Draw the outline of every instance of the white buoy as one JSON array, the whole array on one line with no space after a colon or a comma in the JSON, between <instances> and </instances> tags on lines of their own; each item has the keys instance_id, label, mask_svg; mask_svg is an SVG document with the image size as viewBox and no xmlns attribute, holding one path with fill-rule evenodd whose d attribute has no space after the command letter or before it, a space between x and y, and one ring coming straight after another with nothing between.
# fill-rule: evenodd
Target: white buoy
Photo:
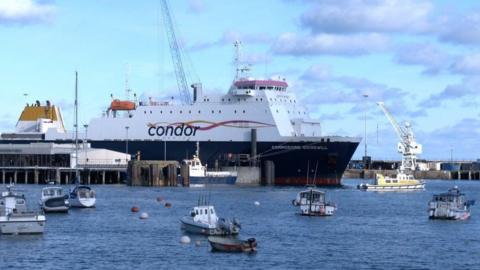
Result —
<instances>
[{"instance_id":1,"label":"white buoy","mask_svg":"<svg viewBox=\"0 0 480 270\"><path fill-rule=\"evenodd\" d=\"M140 219L148 219L149 217L148 213L144 212L142 214L141 212Z\"/></svg>"},{"instance_id":2,"label":"white buoy","mask_svg":"<svg viewBox=\"0 0 480 270\"><path fill-rule=\"evenodd\" d=\"M180 243L185 244L189 244L191 241L190 237L185 235L181 237L180 242Z\"/></svg>"},{"instance_id":3,"label":"white buoy","mask_svg":"<svg viewBox=\"0 0 480 270\"><path fill-rule=\"evenodd\" d=\"M196 241L195 242L195 246L198 246L196 247L201 246L201 242L202 241L198 240Z\"/></svg>"},{"instance_id":4,"label":"white buoy","mask_svg":"<svg viewBox=\"0 0 480 270\"><path fill-rule=\"evenodd\" d=\"M260 202L256 201L254 203L255 206L260 206Z\"/></svg>"}]
</instances>

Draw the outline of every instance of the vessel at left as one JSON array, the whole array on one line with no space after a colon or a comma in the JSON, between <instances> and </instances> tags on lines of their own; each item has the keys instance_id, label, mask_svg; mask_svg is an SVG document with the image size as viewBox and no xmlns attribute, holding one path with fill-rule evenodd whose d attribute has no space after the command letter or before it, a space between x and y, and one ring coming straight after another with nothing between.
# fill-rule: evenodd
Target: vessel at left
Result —
<instances>
[{"instance_id":1,"label":"vessel at left","mask_svg":"<svg viewBox=\"0 0 480 270\"><path fill-rule=\"evenodd\" d=\"M8 185L7 190L2 192L0 199L0 228L1 234L43 234L46 220L45 214L39 212L28 210L25 196L24 195L13 190L13 185Z\"/></svg>"}]
</instances>

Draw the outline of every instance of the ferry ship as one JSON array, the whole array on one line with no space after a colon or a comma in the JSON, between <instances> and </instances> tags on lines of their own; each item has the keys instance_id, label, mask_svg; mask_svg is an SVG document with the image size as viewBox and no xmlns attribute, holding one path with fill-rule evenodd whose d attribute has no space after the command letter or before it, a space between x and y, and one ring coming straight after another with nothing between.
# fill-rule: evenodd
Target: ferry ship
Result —
<instances>
[{"instance_id":1,"label":"ferry ship","mask_svg":"<svg viewBox=\"0 0 480 270\"><path fill-rule=\"evenodd\" d=\"M147 101L113 100L108 109L99 117L91 119L86 134L81 134L80 138L86 138L92 147L104 148L122 152L128 151L132 155L140 153L143 160L174 160L181 161L195 152L196 142L200 142L203 161L211 168L225 163L238 161L240 156L247 161L254 161L258 167L269 163L274 174L274 185L304 185L313 172L307 172L307 163L318 162L317 185L340 185L342 175L360 141L358 137L322 136L320 122L310 118L308 111L288 88L287 82L282 79L268 79L264 80L238 77L225 95L215 95L203 94L201 85L193 85L194 98L192 104L180 104L170 101L158 102L151 99ZM66 132L60 107L49 103L43 104L37 103L25 107L16 126L16 132L1 134L0 143L16 143L39 142L72 143L74 139L73 132Z\"/></svg>"},{"instance_id":2,"label":"ferry ship","mask_svg":"<svg viewBox=\"0 0 480 270\"><path fill-rule=\"evenodd\" d=\"M222 95L211 95L203 93L201 84L192 84L194 100L190 101L190 94L185 83L181 93L188 96L187 102L178 103L172 100L159 102L151 98L142 101L113 99L108 108L100 117L92 118L85 131L80 137L87 140L93 147L104 148L134 155L140 153L143 160L176 160L180 162L195 153L196 143L200 141L202 161L211 169L219 166L246 165L262 166L264 173L263 180L276 185L305 185L315 172L318 185L341 186L341 178L347 165L360 142L360 138L322 135L320 122L311 118L307 109L288 87L288 83L282 78L266 79L255 79L249 76L250 66L240 66L240 42L235 42L236 53L235 57L236 75L228 92ZM0 143L43 141L59 143L72 143L74 135L66 131L60 109L49 102L43 105L38 102L25 107L16 126L16 132L1 134ZM308 163L318 163L318 169L308 171Z\"/></svg>"}]
</instances>

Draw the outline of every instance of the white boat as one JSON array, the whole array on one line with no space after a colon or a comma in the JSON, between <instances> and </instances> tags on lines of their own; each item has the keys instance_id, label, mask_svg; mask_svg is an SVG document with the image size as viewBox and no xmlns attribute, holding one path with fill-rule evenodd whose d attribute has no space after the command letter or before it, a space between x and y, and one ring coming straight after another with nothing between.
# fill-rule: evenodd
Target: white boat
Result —
<instances>
[{"instance_id":1,"label":"white boat","mask_svg":"<svg viewBox=\"0 0 480 270\"><path fill-rule=\"evenodd\" d=\"M473 200L466 200L464 192L462 194L456 185L454 188L448 190L448 192L434 195L432 199L429 203L429 219L440 219L463 220L470 218L470 206L474 205L475 201Z\"/></svg>"},{"instance_id":2,"label":"white boat","mask_svg":"<svg viewBox=\"0 0 480 270\"><path fill-rule=\"evenodd\" d=\"M0 199L0 232L3 234L43 234L46 220L45 215L32 211L27 210L25 195L16 193L12 191L12 186L7 186L7 191L2 192Z\"/></svg>"},{"instance_id":3,"label":"white boat","mask_svg":"<svg viewBox=\"0 0 480 270\"><path fill-rule=\"evenodd\" d=\"M192 187L203 187L207 185L213 184L234 185L237 179L237 171L208 171L207 166L202 164L199 154L199 144L197 141L196 146L196 150L195 154L192 159L184 159L183 164L188 166L189 176L189 185Z\"/></svg>"},{"instance_id":4,"label":"white boat","mask_svg":"<svg viewBox=\"0 0 480 270\"><path fill-rule=\"evenodd\" d=\"M84 185L76 185L73 190L71 190L69 197L70 206L72 207L89 208L95 207L96 200L96 196L95 191L88 186Z\"/></svg>"},{"instance_id":5,"label":"white boat","mask_svg":"<svg viewBox=\"0 0 480 270\"><path fill-rule=\"evenodd\" d=\"M227 220L223 218L219 218L217 215L213 205L204 204L193 207L188 216L185 216L180 219L183 231L184 230L187 232L195 234L212 235L234 235L239 233L241 228L240 223L235 218L233 221Z\"/></svg>"},{"instance_id":6,"label":"white boat","mask_svg":"<svg viewBox=\"0 0 480 270\"><path fill-rule=\"evenodd\" d=\"M46 212L68 212L70 205L67 194L65 194L63 188L55 186L47 187L42 189L41 199L39 203L41 208Z\"/></svg>"},{"instance_id":7,"label":"white boat","mask_svg":"<svg viewBox=\"0 0 480 270\"><path fill-rule=\"evenodd\" d=\"M403 191L424 190L425 186L424 181L415 179L413 175L409 173L405 173L400 171L398 171L395 178L387 177L381 174L376 174L374 184L364 183L357 185L358 189L369 191Z\"/></svg>"},{"instance_id":8,"label":"white boat","mask_svg":"<svg viewBox=\"0 0 480 270\"><path fill-rule=\"evenodd\" d=\"M328 202L326 202L325 197L325 192L311 188L300 192L299 192L296 199L292 201L292 205L300 207L300 214L310 216L329 216L333 215L337 208L335 204Z\"/></svg>"}]
</instances>

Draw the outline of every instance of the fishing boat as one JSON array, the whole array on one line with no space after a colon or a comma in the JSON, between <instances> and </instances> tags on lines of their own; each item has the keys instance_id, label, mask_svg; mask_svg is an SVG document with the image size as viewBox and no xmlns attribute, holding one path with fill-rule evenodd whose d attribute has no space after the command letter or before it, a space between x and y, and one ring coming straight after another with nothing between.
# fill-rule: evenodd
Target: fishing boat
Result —
<instances>
[{"instance_id":1,"label":"fishing boat","mask_svg":"<svg viewBox=\"0 0 480 270\"><path fill-rule=\"evenodd\" d=\"M56 186L52 186L50 187L46 187L42 189L41 199L39 203L41 208L46 212L68 212L70 206L69 199L68 201L69 196L63 192L63 188Z\"/></svg>"},{"instance_id":2,"label":"fishing boat","mask_svg":"<svg viewBox=\"0 0 480 270\"><path fill-rule=\"evenodd\" d=\"M255 252L257 247L257 243L255 238L250 238L246 240L242 240L230 237L209 236L208 241L212 247L212 251L231 252Z\"/></svg>"},{"instance_id":3,"label":"fishing boat","mask_svg":"<svg viewBox=\"0 0 480 270\"><path fill-rule=\"evenodd\" d=\"M189 171L189 185L193 187L201 187L207 185L214 184L222 184L235 185L237 178L237 171L208 171L207 166L202 164L199 153L199 144L197 141L196 146L196 151L192 159L187 159L183 160L183 164L187 166Z\"/></svg>"},{"instance_id":4,"label":"fishing boat","mask_svg":"<svg viewBox=\"0 0 480 270\"><path fill-rule=\"evenodd\" d=\"M76 185L71 191L69 195L69 202L71 207L88 208L90 208L95 207L96 201L96 196L95 192L91 187L84 185Z\"/></svg>"},{"instance_id":5,"label":"fishing boat","mask_svg":"<svg viewBox=\"0 0 480 270\"><path fill-rule=\"evenodd\" d=\"M223 218L219 218L216 213L214 206L206 203L199 203L197 206L193 207L188 216L185 216L180 219L182 228L184 231L195 234L212 235L235 235L240 232L241 226L237 219L230 220Z\"/></svg>"},{"instance_id":6,"label":"fishing boat","mask_svg":"<svg viewBox=\"0 0 480 270\"><path fill-rule=\"evenodd\" d=\"M292 201L292 205L300 207L300 214L308 216L329 216L333 215L336 210L336 205L325 200L325 192L310 187L306 190L299 192L296 199Z\"/></svg>"},{"instance_id":7,"label":"fishing boat","mask_svg":"<svg viewBox=\"0 0 480 270\"><path fill-rule=\"evenodd\" d=\"M395 178L386 177L382 174L376 174L375 179L373 184L366 183L362 183L358 185L358 189L369 191L393 191L424 190L425 186L424 181L415 179L413 174L409 174L399 171Z\"/></svg>"},{"instance_id":8,"label":"fishing boat","mask_svg":"<svg viewBox=\"0 0 480 270\"><path fill-rule=\"evenodd\" d=\"M315 168L315 173L311 184L307 185L307 189L298 193L295 199L291 201L294 206L299 206L301 215L310 216L329 216L333 215L336 210L336 205L330 202L326 202L325 196L325 192L319 190L315 188L316 181L316 177L318 166L318 161ZM308 182L310 172L309 167L309 161L307 164L307 184Z\"/></svg>"},{"instance_id":9,"label":"fishing boat","mask_svg":"<svg viewBox=\"0 0 480 270\"><path fill-rule=\"evenodd\" d=\"M7 191L2 192L0 199L0 232L3 234L43 234L46 220L46 216L40 213L28 210L26 200L24 195L12 191L13 185L7 186Z\"/></svg>"},{"instance_id":10,"label":"fishing boat","mask_svg":"<svg viewBox=\"0 0 480 270\"><path fill-rule=\"evenodd\" d=\"M466 200L465 194L460 192L459 188L456 186L448 190L448 192L434 195L432 199L429 203L429 219L441 219L460 220L464 220L470 218L470 206L474 205L475 201L473 200Z\"/></svg>"}]
</instances>

